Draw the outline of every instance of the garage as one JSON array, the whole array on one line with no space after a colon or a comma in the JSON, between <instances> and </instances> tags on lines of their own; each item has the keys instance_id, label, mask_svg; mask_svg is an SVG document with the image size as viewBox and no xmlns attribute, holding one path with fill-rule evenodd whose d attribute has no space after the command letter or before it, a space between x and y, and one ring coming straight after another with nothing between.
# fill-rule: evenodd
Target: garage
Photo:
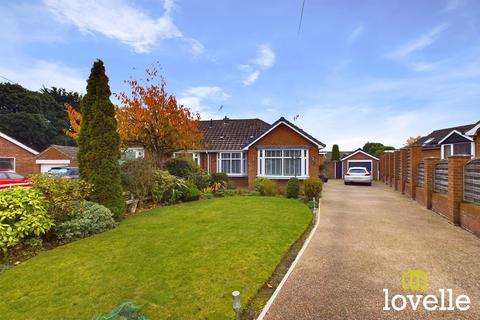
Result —
<instances>
[{"instance_id":1,"label":"garage","mask_svg":"<svg viewBox=\"0 0 480 320\"><path fill-rule=\"evenodd\" d=\"M35 159L35 163L38 167L37 172L48 172L52 168L57 167L74 166L78 166L77 157L76 159L78 149L77 147L67 146L52 145L46 149L38 155Z\"/></svg>"},{"instance_id":2,"label":"garage","mask_svg":"<svg viewBox=\"0 0 480 320\"><path fill-rule=\"evenodd\" d=\"M372 175L374 180L378 180L378 165L379 159L376 157L366 152L359 148L352 152L344 155L340 160L342 164L342 179L345 172L347 172L349 168L354 167L362 167L367 169Z\"/></svg>"}]
</instances>

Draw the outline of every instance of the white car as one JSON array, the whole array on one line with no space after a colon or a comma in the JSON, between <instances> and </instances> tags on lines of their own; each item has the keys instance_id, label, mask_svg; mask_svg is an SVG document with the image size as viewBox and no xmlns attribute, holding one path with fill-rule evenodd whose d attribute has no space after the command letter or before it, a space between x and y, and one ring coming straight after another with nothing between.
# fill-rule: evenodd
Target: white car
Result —
<instances>
[{"instance_id":1,"label":"white car","mask_svg":"<svg viewBox=\"0 0 480 320\"><path fill-rule=\"evenodd\" d=\"M372 184L372 176L371 174L366 168L362 167L350 167L346 173L344 175L344 184L346 185L352 183L362 183L370 185Z\"/></svg>"}]
</instances>

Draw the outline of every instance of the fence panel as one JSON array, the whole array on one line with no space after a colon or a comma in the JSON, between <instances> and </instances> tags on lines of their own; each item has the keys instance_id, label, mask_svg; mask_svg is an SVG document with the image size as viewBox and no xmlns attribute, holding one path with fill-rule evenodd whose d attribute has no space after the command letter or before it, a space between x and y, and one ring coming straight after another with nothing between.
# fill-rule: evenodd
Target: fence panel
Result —
<instances>
[{"instance_id":1,"label":"fence panel","mask_svg":"<svg viewBox=\"0 0 480 320\"><path fill-rule=\"evenodd\" d=\"M410 149L407 149L406 152L406 182L409 183L410 181L411 170L410 166L411 160L410 153Z\"/></svg>"},{"instance_id":2,"label":"fence panel","mask_svg":"<svg viewBox=\"0 0 480 320\"><path fill-rule=\"evenodd\" d=\"M424 186L424 162L422 161L421 160L418 164L417 171L417 186L422 187Z\"/></svg>"},{"instance_id":3,"label":"fence panel","mask_svg":"<svg viewBox=\"0 0 480 320\"><path fill-rule=\"evenodd\" d=\"M448 161L446 160L441 160L435 165L434 184L434 191L440 193L448 193Z\"/></svg>"},{"instance_id":4,"label":"fence panel","mask_svg":"<svg viewBox=\"0 0 480 320\"><path fill-rule=\"evenodd\" d=\"M471 161L465 165L464 174L464 201L473 203L480 204L480 159L476 159Z\"/></svg>"}]
</instances>

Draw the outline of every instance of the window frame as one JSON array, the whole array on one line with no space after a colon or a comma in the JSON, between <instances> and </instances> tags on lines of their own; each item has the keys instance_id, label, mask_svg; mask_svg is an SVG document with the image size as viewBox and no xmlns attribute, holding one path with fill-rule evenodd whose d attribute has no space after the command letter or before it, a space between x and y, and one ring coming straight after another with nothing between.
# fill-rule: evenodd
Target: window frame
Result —
<instances>
[{"instance_id":1,"label":"window frame","mask_svg":"<svg viewBox=\"0 0 480 320\"><path fill-rule=\"evenodd\" d=\"M260 177L275 179L289 179L295 177L299 179L305 179L309 177L309 149L303 148L290 148L286 148L272 149L267 148L258 150L257 153L258 162L257 163L257 176ZM300 159L300 175L285 175L285 159ZM265 161L267 159L281 159L281 175L276 175L266 174L266 168ZM281 151L281 157L267 157L266 154L267 151ZM293 157L285 156L286 151L300 151L300 157Z\"/></svg>"},{"instance_id":2,"label":"window frame","mask_svg":"<svg viewBox=\"0 0 480 320\"><path fill-rule=\"evenodd\" d=\"M230 172L225 172L226 175L230 177L243 177L247 176L247 156L246 152L240 151L223 151L217 153L217 172L222 174L223 170L222 165L222 161L229 161L230 163ZM231 173L232 163L232 161L240 161L240 173ZM240 158L233 158L231 155L234 154L240 154ZM230 154L230 157L226 158L221 157L225 154Z\"/></svg>"},{"instance_id":3,"label":"window frame","mask_svg":"<svg viewBox=\"0 0 480 320\"><path fill-rule=\"evenodd\" d=\"M0 156L0 159L13 159L13 170L2 170L0 171L11 172L16 172L16 158L14 157L8 157Z\"/></svg>"}]
</instances>

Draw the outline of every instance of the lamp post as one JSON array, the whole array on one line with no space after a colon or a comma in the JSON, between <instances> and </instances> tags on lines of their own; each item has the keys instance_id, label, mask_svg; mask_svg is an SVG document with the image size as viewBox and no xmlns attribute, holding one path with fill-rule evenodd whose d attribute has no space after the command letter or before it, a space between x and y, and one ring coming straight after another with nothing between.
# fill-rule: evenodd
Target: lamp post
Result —
<instances>
[{"instance_id":1,"label":"lamp post","mask_svg":"<svg viewBox=\"0 0 480 320\"><path fill-rule=\"evenodd\" d=\"M241 304L240 301L240 292L238 291L234 291L232 292L233 304L233 310L235 311L236 315L236 320L241 320L240 313Z\"/></svg>"}]
</instances>

